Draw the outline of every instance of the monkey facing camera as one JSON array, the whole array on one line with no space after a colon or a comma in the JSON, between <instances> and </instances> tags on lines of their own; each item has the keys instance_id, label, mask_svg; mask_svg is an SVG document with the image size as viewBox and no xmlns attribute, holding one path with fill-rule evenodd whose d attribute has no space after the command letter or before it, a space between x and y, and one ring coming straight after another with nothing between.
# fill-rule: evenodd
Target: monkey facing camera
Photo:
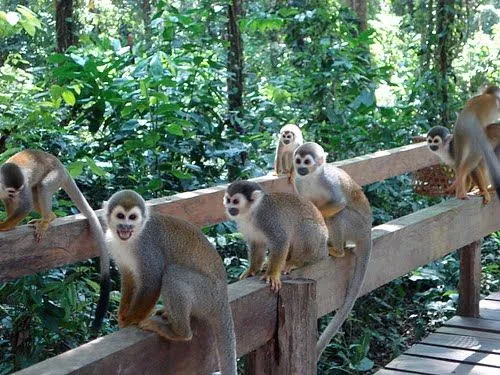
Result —
<instances>
[{"instance_id":1,"label":"monkey facing camera","mask_svg":"<svg viewBox=\"0 0 500 375\"><path fill-rule=\"evenodd\" d=\"M140 195L130 190L124 190L114 194L104 206L107 229L106 236L110 253L118 265L121 276L121 299L118 314L118 321L121 328L132 325L136 325L145 330L152 331L169 340L180 341L191 340L193 335L190 320L196 318L209 324L214 333L219 367L222 375L233 375L237 374L236 361L236 348L232 315L228 299L226 272L221 258L199 228L188 222L178 218L151 213L144 200ZM157 300L161 296L165 307L155 313L165 318L160 322L150 318Z\"/></svg>"},{"instance_id":2,"label":"monkey facing camera","mask_svg":"<svg viewBox=\"0 0 500 375\"><path fill-rule=\"evenodd\" d=\"M320 212L325 221L328 231L328 250L330 255L338 257L344 256L348 241L356 246L352 251L355 258L355 267L353 276L347 289L344 302L326 329L321 335L317 345L318 358L347 317L353 306L361 290L369 262L372 246L371 234L372 222L372 212L369 202L360 186L343 170L332 165L326 163L327 154L319 144L312 142L306 142L297 148L294 153L295 185L297 192L302 198L311 202Z\"/></svg>"},{"instance_id":3,"label":"monkey facing camera","mask_svg":"<svg viewBox=\"0 0 500 375\"><path fill-rule=\"evenodd\" d=\"M303 136L299 127L293 124L286 124L280 129L278 142L275 154L274 168L277 176L286 174L288 177L288 182L292 184L293 172L293 154L296 148L303 143Z\"/></svg>"}]
</instances>

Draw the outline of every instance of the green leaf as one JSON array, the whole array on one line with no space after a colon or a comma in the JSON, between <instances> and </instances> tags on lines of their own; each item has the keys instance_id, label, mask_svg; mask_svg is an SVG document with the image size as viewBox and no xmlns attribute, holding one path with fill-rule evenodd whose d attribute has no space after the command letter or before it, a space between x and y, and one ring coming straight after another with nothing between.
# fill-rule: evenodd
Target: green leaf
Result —
<instances>
[{"instance_id":1,"label":"green leaf","mask_svg":"<svg viewBox=\"0 0 500 375\"><path fill-rule=\"evenodd\" d=\"M63 92L63 88L61 86L57 85L52 85L50 89L50 94L53 100L56 100L60 98Z\"/></svg>"},{"instance_id":2,"label":"green leaf","mask_svg":"<svg viewBox=\"0 0 500 375\"><path fill-rule=\"evenodd\" d=\"M68 171L73 179L80 175L83 171L84 163L83 161L76 161L67 166Z\"/></svg>"},{"instance_id":3,"label":"green leaf","mask_svg":"<svg viewBox=\"0 0 500 375\"><path fill-rule=\"evenodd\" d=\"M187 173L178 170L175 170L171 171L171 174L176 177L183 180L192 179L193 177L191 174Z\"/></svg>"},{"instance_id":4,"label":"green leaf","mask_svg":"<svg viewBox=\"0 0 500 375\"><path fill-rule=\"evenodd\" d=\"M62 94L62 96L64 100L66 103L67 104L71 106L75 105L76 101L76 99L73 93L69 90L64 90Z\"/></svg>"},{"instance_id":5,"label":"green leaf","mask_svg":"<svg viewBox=\"0 0 500 375\"><path fill-rule=\"evenodd\" d=\"M166 131L171 134L179 136L183 136L184 134L183 130L181 126L177 124L171 124L166 127Z\"/></svg>"},{"instance_id":6,"label":"green leaf","mask_svg":"<svg viewBox=\"0 0 500 375\"><path fill-rule=\"evenodd\" d=\"M106 171L102 168L96 165L95 161L89 157L85 157L85 159L89 166L92 172L96 175L101 177L106 175Z\"/></svg>"}]
</instances>

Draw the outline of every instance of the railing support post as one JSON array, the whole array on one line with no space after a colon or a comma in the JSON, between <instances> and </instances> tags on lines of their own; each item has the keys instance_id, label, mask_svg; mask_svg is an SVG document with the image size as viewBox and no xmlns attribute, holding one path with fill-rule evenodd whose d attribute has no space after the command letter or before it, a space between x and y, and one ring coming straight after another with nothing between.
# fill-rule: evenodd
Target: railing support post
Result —
<instances>
[{"instance_id":1,"label":"railing support post","mask_svg":"<svg viewBox=\"0 0 500 375\"><path fill-rule=\"evenodd\" d=\"M291 279L283 282L278 298L278 306L277 329L275 337L266 344L253 352L249 353L246 358L245 375L316 375L316 351L317 330L316 321L317 317L316 294L316 284L314 280L298 279Z\"/></svg>"},{"instance_id":2,"label":"railing support post","mask_svg":"<svg viewBox=\"0 0 500 375\"><path fill-rule=\"evenodd\" d=\"M479 317L480 288L481 286L481 240L474 242L459 249L460 265L459 292L459 296L457 312L458 315L468 317Z\"/></svg>"}]
</instances>

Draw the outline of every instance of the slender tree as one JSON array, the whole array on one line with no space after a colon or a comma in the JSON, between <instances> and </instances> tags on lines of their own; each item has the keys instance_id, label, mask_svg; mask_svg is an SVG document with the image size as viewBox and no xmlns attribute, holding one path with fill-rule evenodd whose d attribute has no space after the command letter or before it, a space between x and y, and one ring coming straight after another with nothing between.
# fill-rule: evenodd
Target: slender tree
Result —
<instances>
[{"instance_id":1,"label":"slender tree","mask_svg":"<svg viewBox=\"0 0 500 375\"><path fill-rule=\"evenodd\" d=\"M75 24L73 18L73 0L56 0L55 4L56 8L56 35L57 51L63 52L70 46L76 44Z\"/></svg>"},{"instance_id":2,"label":"slender tree","mask_svg":"<svg viewBox=\"0 0 500 375\"><path fill-rule=\"evenodd\" d=\"M228 53L227 64L228 76L227 81L228 103L228 125L232 127L239 132L242 132L242 129L237 119L242 117L243 107L243 97L244 81L243 70L244 66L243 51L243 44L241 32L239 25L239 21L243 16L243 0L232 0L228 7L228 38L230 45Z\"/></svg>"}]
</instances>

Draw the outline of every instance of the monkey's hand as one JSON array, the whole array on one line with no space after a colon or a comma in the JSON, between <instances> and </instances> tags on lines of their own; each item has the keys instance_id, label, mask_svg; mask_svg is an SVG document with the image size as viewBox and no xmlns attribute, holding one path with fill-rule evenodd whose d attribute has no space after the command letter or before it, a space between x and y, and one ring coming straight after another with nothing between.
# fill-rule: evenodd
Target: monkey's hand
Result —
<instances>
[{"instance_id":1,"label":"monkey's hand","mask_svg":"<svg viewBox=\"0 0 500 375\"><path fill-rule=\"evenodd\" d=\"M343 249L338 249L328 245L329 255L336 257L344 257L345 255L345 250Z\"/></svg>"},{"instance_id":2,"label":"monkey's hand","mask_svg":"<svg viewBox=\"0 0 500 375\"><path fill-rule=\"evenodd\" d=\"M50 223L56 218L56 215L52 212L51 212L49 217L48 218L44 218L31 220L28 224L36 226L35 227L35 234L37 242L40 242L44 236L49 227Z\"/></svg>"},{"instance_id":3,"label":"monkey's hand","mask_svg":"<svg viewBox=\"0 0 500 375\"><path fill-rule=\"evenodd\" d=\"M265 279L267 284L270 284L271 290L274 292L278 292L281 287L280 273L276 274L278 275L266 273L265 275L261 277L261 280Z\"/></svg>"},{"instance_id":4,"label":"monkey's hand","mask_svg":"<svg viewBox=\"0 0 500 375\"><path fill-rule=\"evenodd\" d=\"M239 278L241 280L245 279L249 277L257 275L256 274L256 272L250 268L249 268L241 274Z\"/></svg>"}]
</instances>

